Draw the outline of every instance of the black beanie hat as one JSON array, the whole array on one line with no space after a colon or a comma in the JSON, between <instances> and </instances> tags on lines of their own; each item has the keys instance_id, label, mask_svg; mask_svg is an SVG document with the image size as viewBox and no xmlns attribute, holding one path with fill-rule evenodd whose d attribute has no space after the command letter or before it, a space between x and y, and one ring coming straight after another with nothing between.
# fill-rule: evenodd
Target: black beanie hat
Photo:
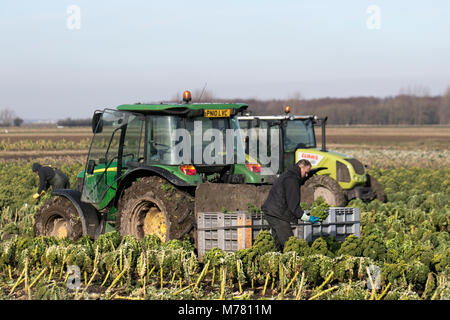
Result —
<instances>
[{"instance_id":1,"label":"black beanie hat","mask_svg":"<svg viewBox=\"0 0 450 320\"><path fill-rule=\"evenodd\" d=\"M42 166L38 163L33 163L32 167L32 171L35 172L37 172L41 167Z\"/></svg>"}]
</instances>

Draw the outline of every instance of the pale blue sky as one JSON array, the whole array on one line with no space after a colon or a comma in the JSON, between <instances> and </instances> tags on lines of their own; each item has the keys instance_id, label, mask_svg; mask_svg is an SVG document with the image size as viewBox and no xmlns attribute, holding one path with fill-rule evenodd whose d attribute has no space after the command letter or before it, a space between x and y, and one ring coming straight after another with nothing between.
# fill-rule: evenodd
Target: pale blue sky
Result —
<instances>
[{"instance_id":1,"label":"pale blue sky","mask_svg":"<svg viewBox=\"0 0 450 320\"><path fill-rule=\"evenodd\" d=\"M436 0L431 2L394 0L386 1L266 1L262 0L220 1L81 1L77 0L33 1L14 0L0 2L0 108L12 108L20 117L58 119L66 117L89 117L96 108L114 107L123 103L167 100L186 89L201 89L207 81L209 90L219 97L232 98L287 98L299 91L304 98L362 96L388 96L397 94L401 88L419 86L427 87L432 95L443 93L450 83L450 2ZM67 7L76 4L81 10L81 29L69 30L66 24L68 18ZM380 8L380 30L369 29L366 24L369 16L366 11L371 4Z\"/></svg>"}]
</instances>

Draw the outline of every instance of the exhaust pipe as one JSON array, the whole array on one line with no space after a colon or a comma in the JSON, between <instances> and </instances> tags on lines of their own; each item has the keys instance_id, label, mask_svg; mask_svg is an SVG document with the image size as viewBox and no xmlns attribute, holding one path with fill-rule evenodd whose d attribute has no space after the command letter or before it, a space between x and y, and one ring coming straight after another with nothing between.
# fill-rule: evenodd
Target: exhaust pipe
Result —
<instances>
[{"instance_id":1,"label":"exhaust pipe","mask_svg":"<svg viewBox=\"0 0 450 320\"><path fill-rule=\"evenodd\" d=\"M326 141L325 130L326 122L328 117L326 115L326 117L322 119L321 125L322 129L322 146L321 151L326 152Z\"/></svg>"}]
</instances>

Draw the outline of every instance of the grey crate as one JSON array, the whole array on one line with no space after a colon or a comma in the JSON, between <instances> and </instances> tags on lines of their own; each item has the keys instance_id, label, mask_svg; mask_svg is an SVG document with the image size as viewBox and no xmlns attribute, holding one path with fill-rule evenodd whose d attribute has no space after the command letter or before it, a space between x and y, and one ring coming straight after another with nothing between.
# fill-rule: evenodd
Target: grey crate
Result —
<instances>
[{"instance_id":1,"label":"grey crate","mask_svg":"<svg viewBox=\"0 0 450 320\"><path fill-rule=\"evenodd\" d=\"M249 247L253 244L254 239L261 230L269 228L267 223L263 218L262 214L252 214L245 211L236 211L229 213L208 212L202 213L198 213L197 220L197 225L198 253L200 260L204 253L213 248L216 247L226 251L232 252Z\"/></svg>"},{"instance_id":2,"label":"grey crate","mask_svg":"<svg viewBox=\"0 0 450 320\"><path fill-rule=\"evenodd\" d=\"M197 227L198 253L200 260L205 252L215 247L231 252L250 247L253 243L257 235L263 230L270 230L267 221L263 218L263 214L253 213L249 213L246 211L237 211L230 213L208 212L202 213L198 213L197 220ZM353 234L360 237L360 208L331 207L327 218L323 222L314 224L299 220L297 224L292 224L292 228L294 236L309 242L313 241L319 237L327 237L334 236L339 241L344 241L348 235Z\"/></svg>"}]
</instances>

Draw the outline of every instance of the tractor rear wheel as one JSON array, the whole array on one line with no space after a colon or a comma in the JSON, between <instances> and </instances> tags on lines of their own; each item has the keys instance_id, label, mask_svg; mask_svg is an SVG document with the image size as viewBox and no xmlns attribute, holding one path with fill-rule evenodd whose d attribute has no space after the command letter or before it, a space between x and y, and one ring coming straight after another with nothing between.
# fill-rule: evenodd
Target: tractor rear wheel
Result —
<instances>
[{"instance_id":1,"label":"tractor rear wheel","mask_svg":"<svg viewBox=\"0 0 450 320\"><path fill-rule=\"evenodd\" d=\"M82 237L83 234L81 221L77 210L69 200L63 197L55 197L47 200L46 202L37 214L35 218L34 232L36 236L42 235L43 236L53 236L59 238L68 238L72 240L76 240Z\"/></svg>"},{"instance_id":2,"label":"tractor rear wheel","mask_svg":"<svg viewBox=\"0 0 450 320\"><path fill-rule=\"evenodd\" d=\"M339 186L338 182L331 178L327 176L323 175L314 175L313 177L309 178L301 188L301 202L305 202L311 204L318 198L322 197L327 204L331 206L340 207L345 206L347 203L343 189Z\"/></svg>"},{"instance_id":3,"label":"tractor rear wheel","mask_svg":"<svg viewBox=\"0 0 450 320\"><path fill-rule=\"evenodd\" d=\"M129 234L141 239L148 234L154 234L160 237L162 241L166 241L174 239L182 239L186 234L193 239L193 230L195 225L194 212L194 199L186 192L179 189L160 177L155 176L141 178L133 182L129 188L125 189L119 201L116 223L116 229L122 236Z\"/></svg>"}]
</instances>

